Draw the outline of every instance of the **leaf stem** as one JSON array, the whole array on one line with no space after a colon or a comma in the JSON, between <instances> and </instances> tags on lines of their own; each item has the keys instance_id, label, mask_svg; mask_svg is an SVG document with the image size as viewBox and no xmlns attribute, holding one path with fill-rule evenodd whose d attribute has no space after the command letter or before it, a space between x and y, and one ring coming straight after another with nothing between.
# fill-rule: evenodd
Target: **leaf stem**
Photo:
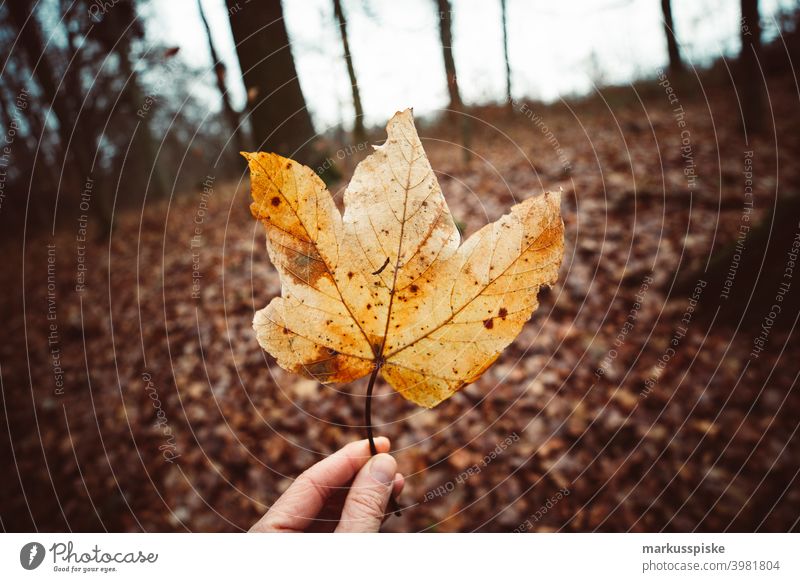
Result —
<instances>
[{"instance_id":1,"label":"leaf stem","mask_svg":"<svg viewBox=\"0 0 800 582\"><path fill-rule=\"evenodd\" d=\"M374 387L382 362L378 361L375 365L369 379L365 401L365 423L367 436L369 443L370 451L373 456L379 454L375 445L371 417L371 407L373 391ZM401 509L392 492L388 506L389 512L394 514L399 517L401 514Z\"/></svg>"},{"instance_id":2,"label":"leaf stem","mask_svg":"<svg viewBox=\"0 0 800 582\"><path fill-rule=\"evenodd\" d=\"M370 451L373 456L378 454L374 441L373 429L371 419L371 406L373 390L380 367L379 363L374 366L367 388L365 408L365 421L367 436L369 443Z\"/></svg>"}]
</instances>

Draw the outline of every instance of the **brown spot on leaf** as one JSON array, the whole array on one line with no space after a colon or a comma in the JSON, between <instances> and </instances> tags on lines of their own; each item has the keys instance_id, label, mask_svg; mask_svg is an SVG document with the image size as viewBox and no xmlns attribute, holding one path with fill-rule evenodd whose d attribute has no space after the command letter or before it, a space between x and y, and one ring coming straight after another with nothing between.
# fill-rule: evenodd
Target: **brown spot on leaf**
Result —
<instances>
[{"instance_id":1,"label":"brown spot on leaf","mask_svg":"<svg viewBox=\"0 0 800 582\"><path fill-rule=\"evenodd\" d=\"M505 319L508 314L508 312L506 308L505 307L501 307L498 312L499 316L503 319Z\"/></svg>"},{"instance_id":2,"label":"brown spot on leaf","mask_svg":"<svg viewBox=\"0 0 800 582\"><path fill-rule=\"evenodd\" d=\"M274 196L271 200L271 204L276 207L280 205L280 199L278 196Z\"/></svg>"},{"instance_id":3,"label":"brown spot on leaf","mask_svg":"<svg viewBox=\"0 0 800 582\"><path fill-rule=\"evenodd\" d=\"M321 277L325 277L332 278L325 263L314 246L311 243L301 244L300 248L284 249L284 263L287 274L294 280L314 287Z\"/></svg>"},{"instance_id":4,"label":"brown spot on leaf","mask_svg":"<svg viewBox=\"0 0 800 582\"><path fill-rule=\"evenodd\" d=\"M317 361L311 362L303 366L303 372L307 375L323 383L330 381L330 378L336 374L338 370L338 361L336 356L331 357L326 354L323 358Z\"/></svg>"},{"instance_id":5,"label":"brown spot on leaf","mask_svg":"<svg viewBox=\"0 0 800 582\"><path fill-rule=\"evenodd\" d=\"M493 318L489 318L485 320L484 320L483 324L486 329L492 329L493 327Z\"/></svg>"}]
</instances>

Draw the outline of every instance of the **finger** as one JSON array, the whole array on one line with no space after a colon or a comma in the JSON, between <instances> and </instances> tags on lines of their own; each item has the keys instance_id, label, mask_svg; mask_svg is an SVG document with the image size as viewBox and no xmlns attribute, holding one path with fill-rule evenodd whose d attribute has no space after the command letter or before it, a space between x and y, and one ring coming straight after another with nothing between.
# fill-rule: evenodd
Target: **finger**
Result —
<instances>
[{"instance_id":1,"label":"finger","mask_svg":"<svg viewBox=\"0 0 800 582\"><path fill-rule=\"evenodd\" d=\"M347 496L340 520L336 532L377 532L383 520L388 502L394 485L397 463L390 455L383 453L375 456L358 472Z\"/></svg>"},{"instance_id":2,"label":"finger","mask_svg":"<svg viewBox=\"0 0 800 582\"><path fill-rule=\"evenodd\" d=\"M251 531L304 531L317 515L331 494L339 488L346 487L353 477L370 457L368 440L361 440L347 445L332 455L314 465L300 475L259 522L254 525ZM388 439L381 437L375 440L376 448L380 451L388 451L390 444Z\"/></svg>"},{"instance_id":3,"label":"finger","mask_svg":"<svg viewBox=\"0 0 800 582\"><path fill-rule=\"evenodd\" d=\"M331 494L339 488L345 487L371 457L368 440L361 440L349 444L330 456L317 463L301 474L265 515L251 528L251 532L282 531L304 531L318 514ZM389 440L383 436L374 440L378 452L387 452L391 446Z\"/></svg>"},{"instance_id":4,"label":"finger","mask_svg":"<svg viewBox=\"0 0 800 582\"><path fill-rule=\"evenodd\" d=\"M394 479L392 496L395 497L399 496L403 489L405 484L404 476L398 472Z\"/></svg>"}]
</instances>

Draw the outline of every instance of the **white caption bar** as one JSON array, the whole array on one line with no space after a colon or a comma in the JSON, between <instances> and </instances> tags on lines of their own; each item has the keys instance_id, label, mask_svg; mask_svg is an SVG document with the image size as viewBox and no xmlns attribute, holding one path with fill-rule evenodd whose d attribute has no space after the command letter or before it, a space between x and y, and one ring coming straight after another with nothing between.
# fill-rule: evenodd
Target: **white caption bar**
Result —
<instances>
[{"instance_id":1,"label":"white caption bar","mask_svg":"<svg viewBox=\"0 0 800 582\"><path fill-rule=\"evenodd\" d=\"M4 534L0 536L0 573L4 580L94 579L114 581L152 579L163 580L172 575L202 574L202 579L219 579L227 582L287 579L338 581L368 580L381 582L429 579L439 575L458 581L497 579L502 575L524 580L572 580L583 579L644 580L800 580L800 536L789 534L386 534L361 535L285 534L260 535L242 534Z\"/></svg>"}]
</instances>

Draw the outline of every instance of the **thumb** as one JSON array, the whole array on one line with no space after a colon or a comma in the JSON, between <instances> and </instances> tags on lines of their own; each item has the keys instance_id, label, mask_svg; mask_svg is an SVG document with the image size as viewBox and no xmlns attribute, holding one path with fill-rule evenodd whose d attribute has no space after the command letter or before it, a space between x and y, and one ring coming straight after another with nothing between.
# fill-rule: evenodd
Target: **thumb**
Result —
<instances>
[{"instance_id":1,"label":"thumb","mask_svg":"<svg viewBox=\"0 0 800 582\"><path fill-rule=\"evenodd\" d=\"M397 467L396 459L385 453L374 456L359 472L355 478L345 501L339 523L336 532L378 532L384 517L386 509L392 490Z\"/></svg>"}]
</instances>

